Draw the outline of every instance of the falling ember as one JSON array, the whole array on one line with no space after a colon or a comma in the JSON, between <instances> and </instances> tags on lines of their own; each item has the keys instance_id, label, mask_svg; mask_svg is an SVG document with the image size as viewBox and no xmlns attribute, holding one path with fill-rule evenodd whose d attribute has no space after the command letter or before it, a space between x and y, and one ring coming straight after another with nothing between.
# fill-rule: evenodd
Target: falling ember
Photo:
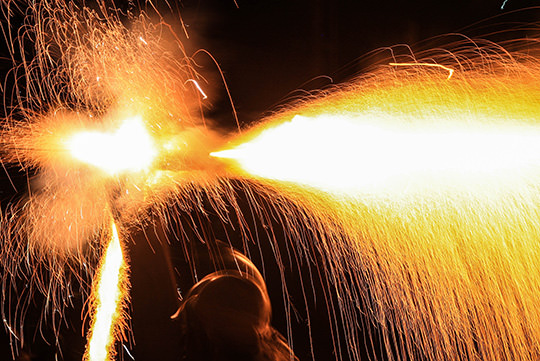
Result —
<instances>
[{"instance_id":1,"label":"falling ember","mask_svg":"<svg viewBox=\"0 0 540 361\"><path fill-rule=\"evenodd\" d=\"M115 354L114 349L115 337L119 330L119 324L122 324L122 310L123 304L126 298L127 272L127 265L125 261L116 226L113 221L111 238L104 255L99 269L94 280L93 293L95 298L93 315L89 333L89 339L85 356L85 360L92 361L101 361L112 360Z\"/></svg>"},{"instance_id":2,"label":"falling ember","mask_svg":"<svg viewBox=\"0 0 540 361\"><path fill-rule=\"evenodd\" d=\"M152 139L148 133L140 116L136 116L123 121L122 125L113 133L107 133L94 131L82 132L73 135L67 142L67 146L73 156L79 160L102 169L110 174L116 174L123 171L129 171L134 172L148 169L156 155L156 151L154 147Z\"/></svg>"}]
</instances>

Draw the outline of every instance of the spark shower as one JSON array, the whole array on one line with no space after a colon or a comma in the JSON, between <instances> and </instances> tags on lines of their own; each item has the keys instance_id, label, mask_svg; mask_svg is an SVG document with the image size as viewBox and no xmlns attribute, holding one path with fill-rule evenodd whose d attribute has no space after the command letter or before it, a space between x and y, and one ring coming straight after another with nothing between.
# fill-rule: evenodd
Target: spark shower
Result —
<instances>
[{"instance_id":1,"label":"spark shower","mask_svg":"<svg viewBox=\"0 0 540 361\"><path fill-rule=\"evenodd\" d=\"M24 343L25 309L36 291L48 297L43 320L69 307L72 279L78 279L92 317L91 329L109 313L111 335L94 358L92 337L86 353L88 360L114 358L114 342L125 340L128 316L121 305L129 300L129 261L121 257L127 234L148 224L149 214L157 215L165 225L181 211L217 214L224 224L245 219L238 204L241 191L267 200L263 203L251 199L252 213L270 225L269 218L279 219L291 247L307 258L312 251L324 256L317 265L340 297L328 314L340 325L335 334L345 336L348 354L338 353L335 358L359 359L360 320L364 311L381 333L386 354L395 360L537 360L540 356L539 284L540 142L540 90L540 62L535 56L535 40L508 43L504 47L487 42L466 40L449 50L434 50L427 53L396 55L353 81L306 98L237 133L223 134L200 112L209 86L166 22L154 22L144 15L122 14L103 0L92 8L51 0L31 3L23 28L16 32L8 21L18 2L1 4L7 21L3 26L14 68L9 76L14 88L4 90L6 115L2 128L2 165L33 173L25 194L2 209L2 247L4 322L18 344ZM100 312L100 287L107 271L115 275L113 307L117 312ZM238 222L246 242L274 242L271 229L255 238L247 222ZM23 293L14 286L23 277L33 290ZM173 242L199 242L205 239L178 239ZM92 282L86 282L86 274L97 275Z\"/></svg>"}]
</instances>

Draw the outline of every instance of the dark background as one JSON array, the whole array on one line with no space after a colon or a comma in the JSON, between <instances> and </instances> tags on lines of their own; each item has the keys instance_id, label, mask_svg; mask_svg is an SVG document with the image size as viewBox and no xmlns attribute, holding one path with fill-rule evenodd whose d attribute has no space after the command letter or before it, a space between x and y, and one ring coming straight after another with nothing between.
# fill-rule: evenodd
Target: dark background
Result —
<instances>
[{"instance_id":1,"label":"dark background","mask_svg":"<svg viewBox=\"0 0 540 361\"><path fill-rule=\"evenodd\" d=\"M537 22L540 18L540 10L533 9L510 12L536 5L535 1L509 0L502 11L503 1L458 0L454 1L425 1L260 0L208 0L189 0L171 4L173 14L165 18L169 22L177 25L179 12L191 38L184 43L189 53L204 48L216 59L226 80L241 124L248 125L287 101L303 94L303 90L312 90L348 80L364 71L377 56L365 56L375 49L405 43L419 50L428 50L431 37L449 33L458 32L471 36L478 36ZM133 258L133 323L137 347L134 351L137 360L168 360L175 351L175 338L158 319L169 312L171 291L163 254L153 255L149 248L139 247L131 250ZM274 325L282 334L287 335L287 315L292 315L292 335L294 350L301 360L310 360L312 356L309 330L300 282L307 277L314 264L286 268L285 274L291 294L292 309L286 309L283 302L281 280L271 247L261 239L261 248L253 247L252 252L255 264L264 271L274 309ZM328 320L327 302L335 297L320 285L327 283L322 275L314 281L315 295L308 300L315 360L332 360L336 356ZM201 71L211 82L210 98L206 106L207 116L225 127L234 127L233 110L216 67L206 55L200 54L194 59L205 66ZM56 348L41 340L36 322L42 302L37 295L37 302L30 308L27 329L29 342L20 360L55 360ZM80 328L80 302L75 301L75 306L66 316L67 324L60 338L63 350L58 359L79 360L85 347ZM0 360L11 360L7 335L0 327ZM6 178L2 177L0 196L3 203L15 195ZM221 238L225 232L210 219L203 222L209 234ZM180 248L171 247L173 263L179 271L185 266ZM163 15L169 11L165 2L156 2ZM375 332L373 346L377 346L376 331L364 324L365 332ZM341 344L343 360L348 360L347 347ZM43 333L51 340L52 331L43 326ZM228 229L234 242L240 236ZM278 238L284 238L276 222ZM525 31L510 36L527 36ZM286 255L286 246L283 241L280 245ZM285 259L285 264L294 264L294 260ZM154 357L144 356L151 349ZM363 352L367 360L369 346ZM371 356L382 357L377 350ZM264 229L260 223L252 226ZM125 6L134 6L128 1Z\"/></svg>"},{"instance_id":2,"label":"dark background","mask_svg":"<svg viewBox=\"0 0 540 361\"><path fill-rule=\"evenodd\" d=\"M415 51L429 49L431 38L445 34L458 32L474 37L531 24L539 20L538 10L520 11L513 14L507 13L539 4L535 1L509 1L501 11L502 1L490 0L429 1L425 0L408 1L294 0L238 0L238 9L233 1L215 0L183 1L180 10L191 36L187 46L192 49L205 48L217 59L229 86L241 123L249 123L260 118L262 114L300 94L299 89L312 90L328 85L330 81L338 83L348 80L382 57L388 59L389 52L369 56L378 49L401 44L411 45ZM213 99L215 115L221 123L226 122L231 109L225 96L218 103ZM523 37L525 33L509 35Z\"/></svg>"}]
</instances>

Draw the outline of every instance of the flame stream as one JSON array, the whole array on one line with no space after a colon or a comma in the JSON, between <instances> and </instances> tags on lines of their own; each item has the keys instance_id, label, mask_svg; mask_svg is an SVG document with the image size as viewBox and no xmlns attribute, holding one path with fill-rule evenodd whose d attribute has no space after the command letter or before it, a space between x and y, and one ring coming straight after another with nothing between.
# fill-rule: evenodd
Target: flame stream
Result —
<instances>
[{"instance_id":1,"label":"flame stream","mask_svg":"<svg viewBox=\"0 0 540 361\"><path fill-rule=\"evenodd\" d=\"M113 221L112 226L112 236L96 278L94 284L95 309L90 329L86 353L84 359L88 361L99 361L112 360L114 356L115 330L122 316L122 304L125 297L123 290L123 283L126 278L126 264L115 223Z\"/></svg>"},{"instance_id":2,"label":"flame stream","mask_svg":"<svg viewBox=\"0 0 540 361\"><path fill-rule=\"evenodd\" d=\"M249 174L269 179L291 182L309 186L331 193L354 195L375 192L393 193L430 188L443 189L457 186L466 189L495 185L514 184L535 175L540 170L540 128L533 126L501 125L497 126L479 125L402 125L390 119L364 119L360 116L350 117L342 115L321 114L315 117L296 116L291 120L275 125L271 124L254 137L230 149L212 153L214 157L230 159L238 163L241 169Z\"/></svg>"},{"instance_id":3,"label":"flame stream","mask_svg":"<svg viewBox=\"0 0 540 361\"><path fill-rule=\"evenodd\" d=\"M427 110L424 118L407 121L383 112L345 114L329 108L312 116L284 117L260 126L228 149L211 154L215 157L233 160L232 169L242 176L259 178L273 188L307 210L312 226L321 233L321 254L327 255L328 267L335 276L337 290L343 297L343 333L350 336L349 350L355 351L359 320L352 309L365 299L365 309L380 327L381 343L392 360L398 350L410 360L538 360L540 352L540 324L537 310L540 278L538 237L539 233L540 126L536 122L538 112L530 114L531 125L512 120L497 123L487 115L472 114L467 117L457 108L459 122L437 118ZM286 207L276 200L277 208L286 215ZM362 359L359 353L353 359ZM294 219L295 215L281 219Z\"/></svg>"}]
</instances>

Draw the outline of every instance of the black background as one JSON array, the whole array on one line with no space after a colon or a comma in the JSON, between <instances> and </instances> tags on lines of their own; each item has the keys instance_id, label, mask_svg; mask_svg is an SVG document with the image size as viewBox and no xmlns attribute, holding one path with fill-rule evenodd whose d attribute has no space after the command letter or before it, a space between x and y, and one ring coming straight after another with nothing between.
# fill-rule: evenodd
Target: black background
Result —
<instances>
[{"instance_id":1,"label":"black background","mask_svg":"<svg viewBox=\"0 0 540 361\"><path fill-rule=\"evenodd\" d=\"M512 11L536 5L535 1L509 1L501 11L502 1L461 0L453 1L428 1L260 0L211 0L187 1L171 4L174 12L164 17L180 31L178 16L179 12L191 37L184 42L189 53L204 48L216 59L226 80L241 124L247 125L260 119L264 114L307 90L311 90L347 80L362 72L373 58L363 56L378 48L405 43L426 51L431 37L454 32L476 36L540 21L540 11L534 8L507 14ZM134 282L133 289L135 339L138 343L138 360L169 360L173 353L175 336L165 335L167 326L152 321L168 312L170 292L168 280L159 279L167 273L162 269L163 255L153 255L150 249L132 249ZM307 274L309 266L303 265L299 270L287 269L288 285L296 312L292 310L294 351L302 361L312 359L310 339L300 282ZM315 297L309 299L315 359L331 361L335 357L326 306L321 300L331 299L315 281ZM200 71L208 78L211 96L207 105L207 116L223 127L235 127L231 103L227 97L216 66L202 53L195 59L206 66ZM287 313L283 304L281 281L272 251L268 244L261 244L261 253L253 247L254 262L260 267L265 259L265 274L274 309L274 325L282 334L287 335ZM63 354L58 354L58 359L73 360L80 359L85 344L80 329L80 304L76 304L66 317L72 325L61 337ZM38 298L35 312L30 312L28 321L29 345L21 360L55 360L55 347L42 341L35 326L40 305ZM7 336L0 327L0 360L12 359ZM3 176L0 196L4 202L15 194ZM183 268L179 250L172 246L173 261L179 269ZM218 237L223 235L223 230L213 229L212 222L207 222L208 230ZM166 14L168 6L160 1L157 6ZM346 346L342 345L343 358L347 361ZM161 338L163 345L148 345ZM150 349L154 356L141 356ZM151 273L140 268L153 268ZM377 350L373 356L382 357ZM52 335L45 327L44 334Z\"/></svg>"}]
</instances>

